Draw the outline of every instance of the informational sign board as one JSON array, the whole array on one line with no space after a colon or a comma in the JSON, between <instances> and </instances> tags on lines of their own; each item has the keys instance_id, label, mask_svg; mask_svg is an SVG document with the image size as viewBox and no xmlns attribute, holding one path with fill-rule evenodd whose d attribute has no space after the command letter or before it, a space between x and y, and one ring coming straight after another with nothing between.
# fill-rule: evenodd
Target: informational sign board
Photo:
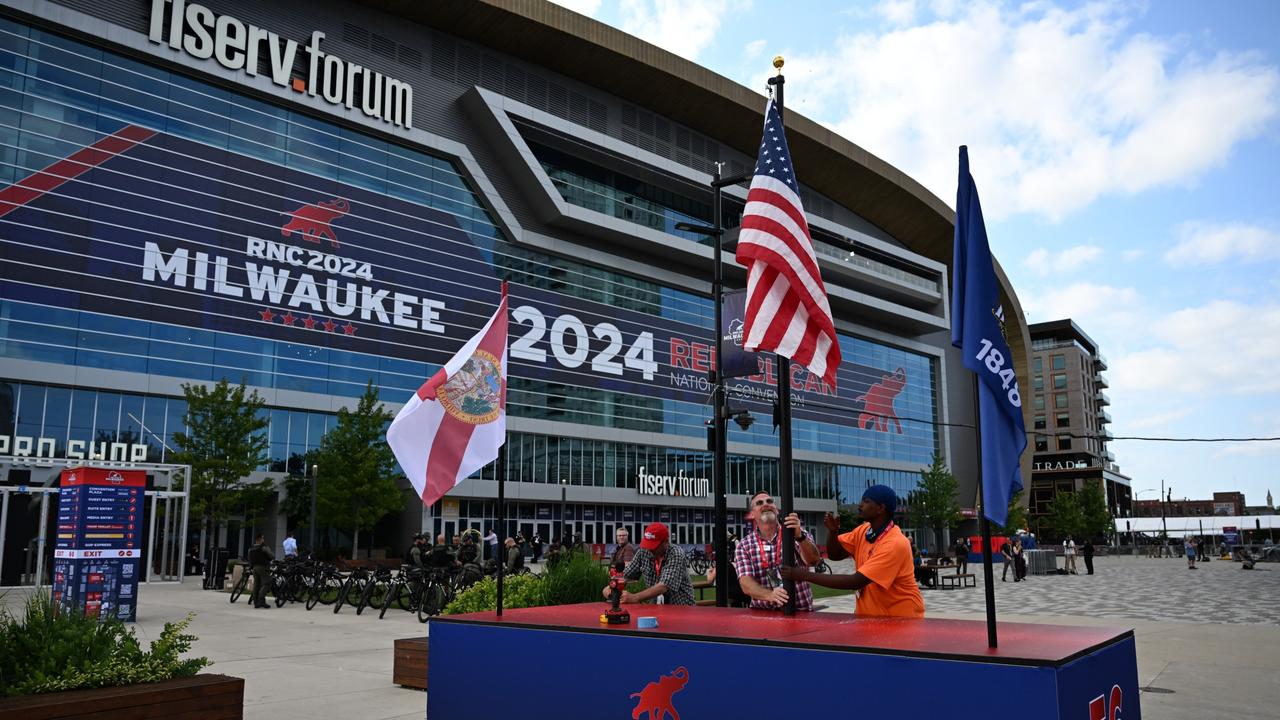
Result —
<instances>
[{"instance_id":1,"label":"informational sign board","mask_svg":"<svg viewBox=\"0 0 1280 720\"><path fill-rule=\"evenodd\" d=\"M547 270L537 263L498 262L490 241L467 234L454 214L145 127L130 125L116 131L120 152L98 154L102 163L77 169L77 182L62 184L56 193L39 193L8 211L0 239L10 240L0 272L12 300L280 341L314 362L352 352L422 362L425 377L446 361L489 316L503 276L510 276L512 333L510 355L512 377L702 404L711 388L709 374L714 365L714 335L692 317L665 306L655 285L644 298L586 297L545 286ZM742 293L726 294L726 386L735 406L766 413L782 387L791 387L796 419L839 424L895 442L932 443L931 359L858 339L868 365L847 358L833 386L797 364L781 379L773 355L741 352ZM912 413L894 406L902 392L921 394ZM900 418L916 417L917 438L903 437ZM831 412L813 404L843 407L855 412Z\"/></svg>"},{"instance_id":2,"label":"informational sign board","mask_svg":"<svg viewBox=\"0 0 1280 720\"><path fill-rule=\"evenodd\" d=\"M1223 532L1223 541L1226 546L1233 546L1239 544L1239 537L1238 528L1233 526L1225 526L1222 528Z\"/></svg>"},{"instance_id":3,"label":"informational sign board","mask_svg":"<svg viewBox=\"0 0 1280 720\"><path fill-rule=\"evenodd\" d=\"M61 474L52 593L53 602L66 608L74 608L92 617L113 617L130 623L136 619L138 582L142 567L146 475L143 471L106 468L78 467L65 469Z\"/></svg>"}]
</instances>

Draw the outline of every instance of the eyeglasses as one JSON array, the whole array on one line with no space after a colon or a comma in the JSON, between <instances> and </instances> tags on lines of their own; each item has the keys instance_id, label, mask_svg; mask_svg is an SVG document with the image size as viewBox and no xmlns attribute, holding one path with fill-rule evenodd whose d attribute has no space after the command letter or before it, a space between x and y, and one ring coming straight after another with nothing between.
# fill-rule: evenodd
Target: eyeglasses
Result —
<instances>
[{"instance_id":1,"label":"eyeglasses","mask_svg":"<svg viewBox=\"0 0 1280 720\"><path fill-rule=\"evenodd\" d=\"M772 505L774 502L772 498L765 497L767 498L756 499L753 504L757 507L765 505Z\"/></svg>"}]
</instances>

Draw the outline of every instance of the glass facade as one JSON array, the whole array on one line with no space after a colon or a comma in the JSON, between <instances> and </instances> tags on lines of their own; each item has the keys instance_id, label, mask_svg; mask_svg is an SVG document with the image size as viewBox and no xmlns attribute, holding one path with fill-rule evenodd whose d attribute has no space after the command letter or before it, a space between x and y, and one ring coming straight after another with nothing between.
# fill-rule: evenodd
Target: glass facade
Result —
<instances>
[{"instance_id":1,"label":"glass facade","mask_svg":"<svg viewBox=\"0 0 1280 720\"><path fill-rule=\"evenodd\" d=\"M511 246L456 163L0 17L0 185L20 183L134 127L152 134L143 156L129 154L65 181L24 207L0 214L0 242L9 268L0 280L0 357L200 381L229 380L263 388L353 398L372 380L387 401L401 402L486 319L489 287L507 278L545 312L553 343L541 364L517 355L512 358L509 409L513 416L700 438L709 414L705 391L676 387L677 375L705 379L696 362L681 366L673 353L682 338L710 338L711 299L629 275ZM837 395L807 386L794 423L794 448L926 465L939 450L937 362L932 356L844 335ZM185 409L182 399L0 381L0 413L4 434L71 440L135 438L150 445L148 460L165 459L160 441L179 429ZM511 465L514 480L634 488L637 468L672 468L710 477L710 454L571 438L516 434ZM279 243L300 200L277 189L285 186L362 206L328 233L290 239L321 261L365 261L366 275L335 271L306 290L300 269L266 278L267 257L251 255L255 238L227 223L246 222L265 248ZM911 490L917 476L857 466L798 462L796 495L809 498L854 497L872 480ZM285 471L333 426L333 414L270 407L270 460L263 470ZM631 204L653 218L642 223L671 234L678 221L707 222L710 208L638 183ZM584 203L617 197L619 178L596 178L561 153L550 171ZM360 319L349 301L342 318L341 287L361 282L363 296L386 296L361 305L364 324L307 333L279 315ZM776 460L742 455L730 462L731 492L776 488ZM768 421L768 403L745 401L758 420L748 431L731 425L729 440L759 446L764 456L778 443ZM451 315L434 317L426 300L414 306L421 318L400 311L401 296L426 290L450 298ZM45 250L66 262L25 259L37 230L55 239ZM888 414L861 405L874 387L891 394ZM613 332L623 349L613 365L599 348ZM126 265L132 273L111 286L92 284ZM287 278L293 291L272 299L271 279ZM151 198L148 188L167 185L183 192ZM54 270L77 277L75 284L45 279ZM556 339L577 333L583 353ZM153 293L162 282L180 307ZM133 302L140 311L115 311L117 300ZM255 171L276 184L249 184ZM615 381L615 366L630 374Z\"/></svg>"}]
</instances>

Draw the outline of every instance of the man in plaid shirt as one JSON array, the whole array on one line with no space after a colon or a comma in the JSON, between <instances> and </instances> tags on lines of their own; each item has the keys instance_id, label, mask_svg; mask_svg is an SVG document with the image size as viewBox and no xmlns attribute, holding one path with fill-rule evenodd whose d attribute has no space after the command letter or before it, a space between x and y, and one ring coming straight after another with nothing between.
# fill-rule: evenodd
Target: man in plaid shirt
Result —
<instances>
[{"instance_id":1,"label":"man in plaid shirt","mask_svg":"<svg viewBox=\"0 0 1280 720\"><path fill-rule=\"evenodd\" d=\"M807 567L817 564L820 559L818 548L812 538L802 528L797 513L790 513L780 525L776 505L768 492L757 492L748 499L747 516L755 526L737 544L733 562L741 588L746 595L751 598L750 607L758 609L781 610L789 599L780 574L782 562L782 541L796 542L796 560ZM809 582L796 581L796 611L813 611L812 591Z\"/></svg>"},{"instance_id":2,"label":"man in plaid shirt","mask_svg":"<svg viewBox=\"0 0 1280 720\"><path fill-rule=\"evenodd\" d=\"M695 605L694 593L688 572L688 557L682 548L669 542L669 529L664 524L656 522L646 527L639 549L622 573L629 580L640 579L647 588L637 593L622 592L620 602L626 604L656 601L660 604L685 605ZM608 601L610 588L606 586L601 592Z\"/></svg>"}]
</instances>

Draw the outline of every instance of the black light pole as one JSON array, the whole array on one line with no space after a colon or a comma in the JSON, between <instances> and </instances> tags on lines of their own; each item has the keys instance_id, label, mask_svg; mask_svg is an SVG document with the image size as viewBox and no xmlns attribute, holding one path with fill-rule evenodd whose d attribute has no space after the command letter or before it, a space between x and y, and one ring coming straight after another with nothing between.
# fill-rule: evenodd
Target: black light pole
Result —
<instances>
[{"instance_id":1,"label":"black light pole","mask_svg":"<svg viewBox=\"0 0 1280 720\"><path fill-rule=\"evenodd\" d=\"M561 488L560 539L562 552L567 551L569 547L568 539L566 537L567 524L566 509L567 478L560 478Z\"/></svg>"},{"instance_id":2,"label":"black light pole","mask_svg":"<svg viewBox=\"0 0 1280 720\"><path fill-rule=\"evenodd\" d=\"M309 530L309 552L314 558L316 551L316 520L317 496L318 463L311 465L310 511Z\"/></svg>"},{"instance_id":3,"label":"black light pole","mask_svg":"<svg viewBox=\"0 0 1280 720\"><path fill-rule=\"evenodd\" d=\"M497 503L496 510L496 524L501 533L499 544L500 549L495 559L498 563L496 582L496 615L501 617L503 613L505 561L506 548L505 543L506 532L505 519L505 483L507 467L506 441L498 449L499 450L495 468L498 481Z\"/></svg>"},{"instance_id":4,"label":"black light pole","mask_svg":"<svg viewBox=\"0 0 1280 720\"><path fill-rule=\"evenodd\" d=\"M1161 484L1161 511L1163 543L1167 546L1168 542L1166 514L1166 505L1165 482L1162 477ZM1171 487L1168 492L1171 497Z\"/></svg>"},{"instance_id":5,"label":"black light pole","mask_svg":"<svg viewBox=\"0 0 1280 720\"><path fill-rule=\"evenodd\" d=\"M749 180L753 176L748 173L722 178L718 164L711 183L713 226L678 223L675 229L703 234L713 239L713 272L712 295L714 310L714 340L715 356L711 380L713 388L713 492L715 497L713 540L715 551L716 585L716 603L718 607L726 607L728 598L727 501L727 424L729 412L727 395L724 383L723 360L723 264L722 257L724 229L722 225L722 188Z\"/></svg>"}]
</instances>

